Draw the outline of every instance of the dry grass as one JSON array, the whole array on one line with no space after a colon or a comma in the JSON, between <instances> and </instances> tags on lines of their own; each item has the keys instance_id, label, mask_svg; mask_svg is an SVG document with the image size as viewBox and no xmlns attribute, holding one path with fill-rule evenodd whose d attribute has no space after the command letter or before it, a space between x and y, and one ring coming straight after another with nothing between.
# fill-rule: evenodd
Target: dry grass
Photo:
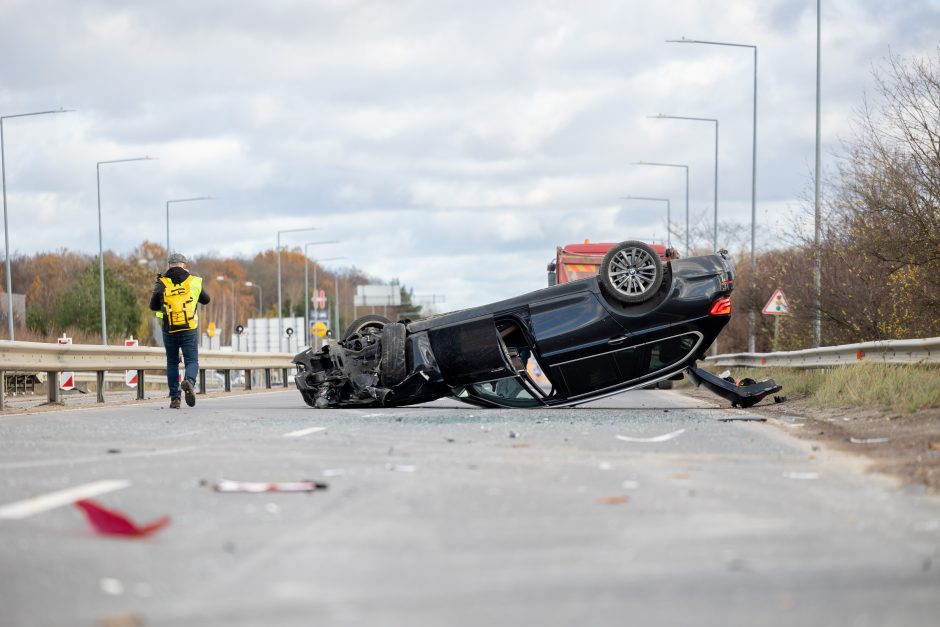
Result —
<instances>
[{"instance_id":1,"label":"dry grass","mask_svg":"<svg viewBox=\"0 0 940 627\"><path fill-rule=\"evenodd\" d=\"M940 368L933 366L882 364L861 364L855 365L812 370L779 368L761 369L732 369L734 376L739 378L747 376L756 379L773 378L784 387L782 393L792 399L800 398L817 407L864 407L888 410L899 413L911 413L926 409L940 407Z\"/></svg>"}]
</instances>

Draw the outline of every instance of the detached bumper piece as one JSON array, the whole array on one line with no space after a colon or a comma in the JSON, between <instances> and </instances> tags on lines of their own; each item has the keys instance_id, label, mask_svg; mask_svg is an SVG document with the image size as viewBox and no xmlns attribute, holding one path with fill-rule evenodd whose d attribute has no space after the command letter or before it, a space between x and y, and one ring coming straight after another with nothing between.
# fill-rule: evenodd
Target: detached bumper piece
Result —
<instances>
[{"instance_id":1,"label":"detached bumper piece","mask_svg":"<svg viewBox=\"0 0 940 627\"><path fill-rule=\"evenodd\" d=\"M719 377L699 368L692 367L686 370L691 381L697 386L703 385L710 391L730 401L733 407L747 408L756 404L768 395L776 393L783 388L773 380L767 379L745 385L738 385L731 381Z\"/></svg>"}]
</instances>

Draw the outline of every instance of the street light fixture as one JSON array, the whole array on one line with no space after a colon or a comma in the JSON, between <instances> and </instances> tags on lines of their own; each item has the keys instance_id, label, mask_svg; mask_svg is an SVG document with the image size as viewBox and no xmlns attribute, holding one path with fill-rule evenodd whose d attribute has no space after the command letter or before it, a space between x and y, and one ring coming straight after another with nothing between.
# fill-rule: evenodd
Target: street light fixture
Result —
<instances>
[{"instance_id":1,"label":"street light fixture","mask_svg":"<svg viewBox=\"0 0 940 627\"><path fill-rule=\"evenodd\" d=\"M317 259L313 259L314 265L314 272L313 289L314 293L318 293L317 280L317 264L321 262L338 260L347 259L343 256L336 256L338 257L333 257ZM318 318L318 312L319 306L318 304L315 310L315 317ZM338 290L337 292L337 301L338 299ZM337 326L338 324L338 318L337 320ZM338 280L336 282L338 285Z\"/></svg>"},{"instance_id":2,"label":"street light fixture","mask_svg":"<svg viewBox=\"0 0 940 627\"><path fill-rule=\"evenodd\" d=\"M756 231L756 177L757 121L757 102L758 50L756 45L713 41L687 39L683 37L678 40L667 40L668 43L679 43L711 45L752 49L754 62L753 83L752 159L751 230L750 259L750 268L753 288L756 280L756 259L755 255ZM748 348L749 352L755 352L755 334L756 312L752 309L749 313L749 323Z\"/></svg>"},{"instance_id":3,"label":"street light fixture","mask_svg":"<svg viewBox=\"0 0 940 627\"><path fill-rule=\"evenodd\" d=\"M651 197L631 196L630 195L620 198L623 200L633 200L656 201L661 201L666 202L667 210L667 248L671 248L671 238L670 234L671 230L671 201L667 198Z\"/></svg>"},{"instance_id":4,"label":"street light fixture","mask_svg":"<svg viewBox=\"0 0 940 627\"><path fill-rule=\"evenodd\" d=\"M169 205L172 203L176 203L207 200L213 200L212 196L207 196L203 197L198 197L166 200L166 247L167 255L171 254L170 243L170 232Z\"/></svg>"},{"instance_id":5,"label":"street light fixture","mask_svg":"<svg viewBox=\"0 0 940 627\"><path fill-rule=\"evenodd\" d=\"M633 165L658 166L680 168L685 168L685 256L690 257L690 236L689 213L689 166L684 164L680 164L653 162L638 161L631 164Z\"/></svg>"},{"instance_id":6,"label":"street light fixture","mask_svg":"<svg viewBox=\"0 0 940 627\"><path fill-rule=\"evenodd\" d=\"M103 161L96 162L97 188L98 222L99 248L99 273L100 293L101 327L102 345L107 345L106 313L104 281L103 246L102 241L102 224L100 182L100 166L108 164L122 163L135 161L156 160L149 156Z\"/></svg>"},{"instance_id":7,"label":"street light fixture","mask_svg":"<svg viewBox=\"0 0 940 627\"><path fill-rule=\"evenodd\" d=\"M235 288L235 283L233 279L220 275L216 276L216 280L220 282L227 281L231 283L232 302L231 306L232 316L230 331L230 344L233 344L232 339L232 335L234 335L235 319L236 315Z\"/></svg>"},{"instance_id":8,"label":"street light fixture","mask_svg":"<svg viewBox=\"0 0 940 627\"><path fill-rule=\"evenodd\" d=\"M653 119L672 119L698 121L713 122L715 126L715 146L714 169L714 215L713 238L713 244L714 250L718 250L718 153L719 131L719 123L718 119L697 117L681 116L659 114L655 116L646 116Z\"/></svg>"},{"instance_id":9,"label":"street light fixture","mask_svg":"<svg viewBox=\"0 0 940 627\"><path fill-rule=\"evenodd\" d=\"M258 290L258 303L259 317L263 317L262 292L262 287L260 284L256 284L251 281L245 281L243 286L250 287L256 287Z\"/></svg>"},{"instance_id":10,"label":"street light fixture","mask_svg":"<svg viewBox=\"0 0 940 627\"><path fill-rule=\"evenodd\" d=\"M286 233L301 232L319 230L317 227L307 227L303 228L289 229L277 231L277 242L276 246L277 258L277 271L278 305L277 315L278 319L278 350L282 351L283 321L283 316L281 270L281 234Z\"/></svg>"},{"instance_id":11,"label":"street light fixture","mask_svg":"<svg viewBox=\"0 0 940 627\"><path fill-rule=\"evenodd\" d=\"M14 315L11 273L10 248L9 241L5 174L5 166L6 162L4 148L3 121L7 119L58 113L73 112L74 110L61 109L55 110L0 116L0 178L2 178L2 190L4 225L5 253L6 287L8 303L8 341L14 341L14 330L13 319Z\"/></svg>"}]
</instances>

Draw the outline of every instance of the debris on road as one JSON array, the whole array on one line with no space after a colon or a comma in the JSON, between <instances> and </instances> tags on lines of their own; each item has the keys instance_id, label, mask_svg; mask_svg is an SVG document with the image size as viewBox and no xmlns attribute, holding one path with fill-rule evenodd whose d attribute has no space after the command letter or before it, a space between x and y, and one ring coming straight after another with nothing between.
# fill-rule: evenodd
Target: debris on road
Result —
<instances>
[{"instance_id":1,"label":"debris on road","mask_svg":"<svg viewBox=\"0 0 940 627\"><path fill-rule=\"evenodd\" d=\"M889 438L883 437L866 438L862 438L850 437L849 441L854 444L872 444L885 443L889 441Z\"/></svg>"},{"instance_id":2,"label":"debris on road","mask_svg":"<svg viewBox=\"0 0 940 627\"><path fill-rule=\"evenodd\" d=\"M249 493L286 492L310 492L328 489L329 485L326 483L308 480L288 482L262 482L221 480L212 486L216 492L236 493L234 492Z\"/></svg>"},{"instance_id":3,"label":"debris on road","mask_svg":"<svg viewBox=\"0 0 940 627\"><path fill-rule=\"evenodd\" d=\"M122 613L108 616L98 619L97 623L98 627L142 627L145 623L140 617L135 614L129 613Z\"/></svg>"},{"instance_id":4,"label":"debris on road","mask_svg":"<svg viewBox=\"0 0 940 627\"><path fill-rule=\"evenodd\" d=\"M519 438L521 437L521 433L516 432L512 430L511 429L508 433L508 438L513 439Z\"/></svg>"},{"instance_id":5,"label":"debris on road","mask_svg":"<svg viewBox=\"0 0 940 627\"><path fill-rule=\"evenodd\" d=\"M89 499L76 501L75 505L83 511L93 529L98 533L104 535L116 535L132 537L145 537L158 531L169 524L172 519L168 516L164 516L145 525L138 525L122 513L107 509Z\"/></svg>"},{"instance_id":6,"label":"debris on road","mask_svg":"<svg viewBox=\"0 0 940 627\"><path fill-rule=\"evenodd\" d=\"M629 497L621 495L616 495L612 496L601 497L596 499L596 503L606 505L616 505L625 504L629 502Z\"/></svg>"},{"instance_id":7,"label":"debris on road","mask_svg":"<svg viewBox=\"0 0 940 627\"><path fill-rule=\"evenodd\" d=\"M109 577L104 577L99 580L99 586L103 593L112 596L121 596L124 592L124 587L121 581L117 579Z\"/></svg>"},{"instance_id":8,"label":"debris on road","mask_svg":"<svg viewBox=\"0 0 940 627\"><path fill-rule=\"evenodd\" d=\"M759 416L753 415L741 415L739 416L726 416L718 419L719 422L732 422L737 421L748 422L746 421L755 422L766 422L767 418Z\"/></svg>"},{"instance_id":9,"label":"debris on road","mask_svg":"<svg viewBox=\"0 0 940 627\"><path fill-rule=\"evenodd\" d=\"M940 450L940 442L933 442L928 445L928 449L935 450Z\"/></svg>"},{"instance_id":10,"label":"debris on road","mask_svg":"<svg viewBox=\"0 0 940 627\"><path fill-rule=\"evenodd\" d=\"M620 435L616 435L616 438L623 441L637 443L661 443L675 438L685 432L685 429L681 429L661 435L647 438Z\"/></svg>"},{"instance_id":11,"label":"debris on road","mask_svg":"<svg viewBox=\"0 0 940 627\"><path fill-rule=\"evenodd\" d=\"M386 470L394 472L404 472L411 473L416 472L417 468L415 465L402 464L386 463L385 466Z\"/></svg>"},{"instance_id":12,"label":"debris on road","mask_svg":"<svg viewBox=\"0 0 940 627\"><path fill-rule=\"evenodd\" d=\"M105 452L108 454L118 454L122 452L121 449L113 448L111 449L109 449Z\"/></svg>"}]
</instances>

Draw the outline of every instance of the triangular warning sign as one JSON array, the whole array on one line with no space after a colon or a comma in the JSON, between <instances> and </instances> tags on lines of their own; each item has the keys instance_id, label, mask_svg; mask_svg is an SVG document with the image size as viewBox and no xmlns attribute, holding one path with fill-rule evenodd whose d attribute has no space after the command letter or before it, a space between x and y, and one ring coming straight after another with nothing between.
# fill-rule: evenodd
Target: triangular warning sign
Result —
<instances>
[{"instance_id":1,"label":"triangular warning sign","mask_svg":"<svg viewBox=\"0 0 940 627\"><path fill-rule=\"evenodd\" d=\"M768 315L790 315L790 306L782 290L778 288L775 291L764 307L761 313Z\"/></svg>"}]
</instances>

